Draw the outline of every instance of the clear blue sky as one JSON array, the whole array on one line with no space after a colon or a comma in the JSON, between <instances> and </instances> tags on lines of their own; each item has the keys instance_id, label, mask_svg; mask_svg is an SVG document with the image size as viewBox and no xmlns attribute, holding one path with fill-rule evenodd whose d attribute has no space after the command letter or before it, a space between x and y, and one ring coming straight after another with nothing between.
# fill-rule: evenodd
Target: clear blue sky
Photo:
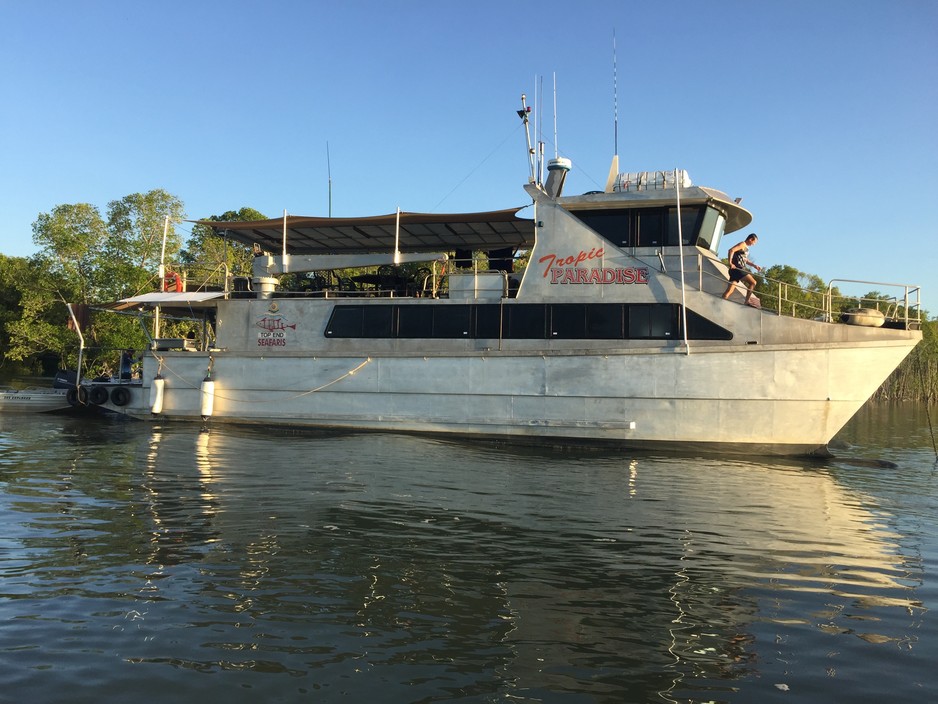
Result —
<instances>
[{"instance_id":1,"label":"clear blue sky","mask_svg":"<svg viewBox=\"0 0 938 704\"><path fill-rule=\"evenodd\" d=\"M553 156L552 75L557 74L559 152L574 161L566 194L602 188L614 148L612 45L616 31L620 170L687 169L695 183L722 189L751 209L760 241L753 253L760 265L787 264L820 276L910 283L925 286L925 308L938 315L938 251L934 208L938 200L938 0L677 0L672 2L350 1L163 0L158 3L99 0L0 0L0 86L5 104L0 114L0 253L18 257L34 253L31 223L58 204L89 202L105 213L109 200L159 187L181 198L191 219L249 206L271 216L328 214L327 142L331 156L334 216L360 216L403 210L443 213L526 205L524 136L516 113L522 91L532 99L539 75L549 98L542 113L548 156Z\"/></svg>"}]
</instances>

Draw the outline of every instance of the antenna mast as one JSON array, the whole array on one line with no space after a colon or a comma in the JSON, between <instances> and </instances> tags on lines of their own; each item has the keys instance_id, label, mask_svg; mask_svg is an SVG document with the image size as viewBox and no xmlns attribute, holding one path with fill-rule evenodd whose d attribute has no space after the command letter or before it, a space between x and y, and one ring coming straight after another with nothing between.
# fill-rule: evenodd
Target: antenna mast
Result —
<instances>
[{"instance_id":1,"label":"antenna mast","mask_svg":"<svg viewBox=\"0 0 938 704\"><path fill-rule=\"evenodd\" d=\"M553 74L553 110L554 132L554 136L555 158L559 157L559 149L557 125L557 90L556 71Z\"/></svg>"},{"instance_id":2,"label":"antenna mast","mask_svg":"<svg viewBox=\"0 0 938 704\"><path fill-rule=\"evenodd\" d=\"M531 108L526 105L526 96L522 93L521 98L522 109L517 111L518 116L522 119L524 125L526 137L530 172L529 182L534 184L536 180L535 175L534 150L531 144L531 138L529 126L529 119Z\"/></svg>"},{"instance_id":3,"label":"antenna mast","mask_svg":"<svg viewBox=\"0 0 938 704\"><path fill-rule=\"evenodd\" d=\"M543 183L544 165L543 116L543 76L539 76L536 81L536 89L537 97L535 102L536 133L538 138L537 147L538 151L537 158L537 182L539 185Z\"/></svg>"},{"instance_id":4,"label":"antenna mast","mask_svg":"<svg viewBox=\"0 0 938 704\"><path fill-rule=\"evenodd\" d=\"M328 216L332 218L332 189L331 168L331 164L328 140L326 143L327 159L328 194Z\"/></svg>"},{"instance_id":5,"label":"antenna mast","mask_svg":"<svg viewBox=\"0 0 938 704\"><path fill-rule=\"evenodd\" d=\"M605 192L609 193L613 192L619 175L618 154L618 131L617 66L615 32L613 28L613 77L614 99L614 153L606 185Z\"/></svg>"},{"instance_id":6,"label":"antenna mast","mask_svg":"<svg viewBox=\"0 0 938 704\"><path fill-rule=\"evenodd\" d=\"M613 30L613 73L614 95L614 155L618 157L618 122L617 99L617 60L616 43L615 30Z\"/></svg>"}]
</instances>

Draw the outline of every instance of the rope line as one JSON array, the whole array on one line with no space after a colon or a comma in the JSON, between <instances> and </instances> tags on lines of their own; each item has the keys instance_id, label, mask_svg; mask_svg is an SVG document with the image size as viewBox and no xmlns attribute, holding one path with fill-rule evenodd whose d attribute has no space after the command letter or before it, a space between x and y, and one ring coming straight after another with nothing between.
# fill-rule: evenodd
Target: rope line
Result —
<instances>
[{"instance_id":1,"label":"rope line","mask_svg":"<svg viewBox=\"0 0 938 704\"><path fill-rule=\"evenodd\" d=\"M353 375L373 361L371 357L369 357L355 367L345 372L336 378L326 383L315 388L300 392L286 398L279 397L272 399L252 401L246 401L238 399L235 397L215 392L215 397L230 401L235 401L239 400L242 403L259 404L274 403L280 403L303 397L323 390ZM163 358L157 357L162 367L179 380L187 387L193 389L199 389L200 387L192 384L177 373L168 365L163 364Z\"/></svg>"}]
</instances>

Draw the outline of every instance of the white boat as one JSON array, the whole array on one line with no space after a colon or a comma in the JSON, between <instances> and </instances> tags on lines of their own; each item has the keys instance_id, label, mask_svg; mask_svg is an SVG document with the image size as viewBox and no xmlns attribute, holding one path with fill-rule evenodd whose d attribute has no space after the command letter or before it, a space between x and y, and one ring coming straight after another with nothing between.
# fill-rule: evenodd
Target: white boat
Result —
<instances>
[{"instance_id":1,"label":"white boat","mask_svg":"<svg viewBox=\"0 0 938 704\"><path fill-rule=\"evenodd\" d=\"M0 389L0 413L39 413L65 410L70 408L70 404L67 398L67 389L46 389L29 388L25 389Z\"/></svg>"},{"instance_id":2,"label":"white boat","mask_svg":"<svg viewBox=\"0 0 938 704\"><path fill-rule=\"evenodd\" d=\"M718 253L724 236L748 226L752 215L721 191L693 185L685 172L612 173L605 191L565 197L561 192L569 161L552 159L543 184L533 168L525 190L533 202L523 208L454 215L403 213L361 218L284 217L260 222L204 222L221 235L255 248L253 275L219 291L162 291L123 300L121 307L200 317L204 323L200 340L156 338L143 359L142 383L98 394L102 406L138 418L169 418L479 436L539 443L613 443L621 446L764 454L827 454L827 444L922 338L916 321L919 287L899 285L897 313L880 328L841 324L830 308L816 320L788 317L742 304L742 295L723 300L729 274ZM377 274L358 276L360 286L324 286L320 277L305 279L305 290L281 290L279 276L384 264ZM416 279L398 276L403 262L426 262ZM515 271L517 253L529 252L527 268ZM482 269L470 257L481 250L489 256Z\"/></svg>"},{"instance_id":3,"label":"white boat","mask_svg":"<svg viewBox=\"0 0 938 704\"><path fill-rule=\"evenodd\" d=\"M72 407L77 396L77 376L73 371L59 370L56 374L50 387L0 388L0 413L41 413L67 410Z\"/></svg>"}]
</instances>

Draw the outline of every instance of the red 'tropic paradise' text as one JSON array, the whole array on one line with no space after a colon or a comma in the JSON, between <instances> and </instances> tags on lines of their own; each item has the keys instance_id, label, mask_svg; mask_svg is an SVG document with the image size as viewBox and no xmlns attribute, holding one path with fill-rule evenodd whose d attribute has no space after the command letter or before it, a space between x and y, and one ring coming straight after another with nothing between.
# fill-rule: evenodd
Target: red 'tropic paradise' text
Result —
<instances>
[{"instance_id":1,"label":"red 'tropic paradise' text","mask_svg":"<svg viewBox=\"0 0 938 704\"><path fill-rule=\"evenodd\" d=\"M551 284L648 284L648 269L644 267L601 267L579 268L579 264L603 257L604 249L600 247L565 257L554 254L545 255L539 259L539 263L544 264L543 277L549 278Z\"/></svg>"}]
</instances>

